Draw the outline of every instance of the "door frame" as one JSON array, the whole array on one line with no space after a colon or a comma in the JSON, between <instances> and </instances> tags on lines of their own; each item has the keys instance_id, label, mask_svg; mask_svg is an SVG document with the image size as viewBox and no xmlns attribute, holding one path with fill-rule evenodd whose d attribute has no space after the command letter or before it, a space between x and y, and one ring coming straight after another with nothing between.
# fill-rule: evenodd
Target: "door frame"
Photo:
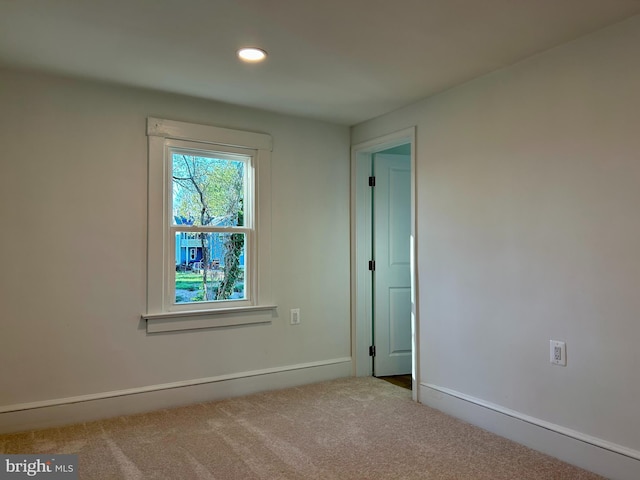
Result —
<instances>
[{"instance_id":1,"label":"door frame","mask_svg":"<svg viewBox=\"0 0 640 480\"><path fill-rule=\"evenodd\" d=\"M372 376L372 370L369 349L372 339L371 319L372 315L372 289L371 274L368 268L368 262L372 259L371 242L371 217L372 213L371 192L368 182L371 170L371 158L372 154L397 146L409 143L411 147L411 211L410 215L411 229L410 255L411 289L412 381L413 385L412 394L414 400L419 402L419 315L417 290L418 286L416 240L416 128L411 127L351 146L351 307L352 361L354 376Z\"/></svg>"}]
</instances>

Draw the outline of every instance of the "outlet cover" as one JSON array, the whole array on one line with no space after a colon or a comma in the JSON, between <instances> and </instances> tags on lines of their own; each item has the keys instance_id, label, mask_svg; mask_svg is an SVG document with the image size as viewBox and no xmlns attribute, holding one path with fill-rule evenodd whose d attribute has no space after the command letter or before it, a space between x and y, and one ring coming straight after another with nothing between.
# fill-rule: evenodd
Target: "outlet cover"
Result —
<instances>
[{"instance_id":1,"label":"outlet cover","mask_svg":"<svg viewBox=\"0 0 640 480\"><path fill-rule=\"evenodd\" d=\"M300 324L300 309L298 308L296 309L291 309L290 312L290 324L292 325L296 325Z\"/></svg>"},{"instance_id":2,"label":"outlet cover","mask_svg":"<svg viewBox=\"0 0 640 480\"><path fill-rule=\"evenodd\" d=\"M555 365L566 366L567 362L566 355L566 346L565 342L560 341L550 340L550 362Z\"/></svg>"}]
</instances>

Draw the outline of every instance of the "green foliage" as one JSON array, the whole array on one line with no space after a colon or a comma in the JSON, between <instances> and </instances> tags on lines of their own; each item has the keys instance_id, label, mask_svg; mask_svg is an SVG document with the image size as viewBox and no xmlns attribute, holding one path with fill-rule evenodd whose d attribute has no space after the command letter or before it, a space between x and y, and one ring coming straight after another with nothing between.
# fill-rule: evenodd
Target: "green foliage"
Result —
<instances>
[{"instance_id":1,"label":"green foliage","mask_svg":"<svg viewBox=\"0 0 640 480\"><path fill-rule=\"evenodd\" d=\"M201 291L193 297L192 301L196 302L203 301L204 301L204 293L205 292Z\"/></svg>"},{"instance_id":2,"label":"green foliage","mask_svg":"<svg viewBox=\"0 0 640 480\"><path fill-rule=\"evenodd\" d=\"M197 302L205 301L204 292L202 285L204 273L200 274L191 272L176 272L176 281L175 285L176 293L176 303ZM209 277L208 280L209 291L215 292L216 296L216 300L229 299L233 293L244 293L244 271L239 267L232 269L232 274L236 280L235 283L231 280L222 282L214 281ZM196 292L194 296L184 293L178 293L179 291ZM221 286L227 290L222 291Z\"/></svg>"},{"instance_id":3,"label":"green foliage","mask_svg":"<svg viewBox=\"0 0 640 480\"><path fill-rule=\"evenodd\" d=\"M176 290L181 290L196 291L201 286L202 280L202 275L194 273L186 272L176 272L176 282L175 286Z\"/></svg>"},{"instance_id":4,"label":"green foliage","mask_svg":"<svg viewBox=\"0 0 640 480\"><path fill-rule=\"evenodd\" d=\"M203 279L204 273L199 274L191 272L176 272L175 288L176 290L176 303L196 302L205 300L203 285ZM217 291L218 283L209 277L207 279L207 290L213 292ZM194 296L183 292L197 292Z\"/></svg>"},{"instance_id":5,"label":"green foliage","mask_svg":"<svg viewBox=\"0 0 640 480\"><path fill-rule=\"evenodd\" d=\"M194 219L194 225L207 225L218 222L224 219L239 219L238 212L242 209L245 162L173 153L173 215Z\"/></svg>"}]
</instances>

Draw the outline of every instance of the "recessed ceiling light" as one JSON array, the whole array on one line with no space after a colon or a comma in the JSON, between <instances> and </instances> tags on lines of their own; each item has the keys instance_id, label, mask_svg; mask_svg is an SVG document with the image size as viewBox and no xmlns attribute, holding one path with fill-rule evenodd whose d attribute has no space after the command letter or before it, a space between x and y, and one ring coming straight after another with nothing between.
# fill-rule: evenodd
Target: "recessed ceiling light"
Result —
<instances>
[{"instance_id":1,"label":"recessed ceiling light","mask_svg":"<svg viewBox=\"0 0 640 480\"><path fill-rule=\"evenodd\" d=\"M261 62L266 58L267 54L264 50L258 48L252 47L248 47L250 48L245 48L239 49L237 53L239 58L245 62L254 63Z\"/></svg>"}]
</instances>

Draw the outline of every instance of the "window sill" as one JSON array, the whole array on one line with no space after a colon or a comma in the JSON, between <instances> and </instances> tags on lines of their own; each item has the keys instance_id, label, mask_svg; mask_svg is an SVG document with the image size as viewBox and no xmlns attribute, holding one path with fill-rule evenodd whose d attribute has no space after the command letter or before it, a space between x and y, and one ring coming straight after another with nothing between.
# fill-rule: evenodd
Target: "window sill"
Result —
<instances>
[{"instance_id":1,"label":"window sill","mask_svg":"<svg viewBox=\"0 0 640 480\"><path fill-rule=\"evenodd\" d=\"M146 327L147 333L157 333L175 331L204 329L243 325L271 323L274 314L266 315L267 312L272 312L277 309L277 305L260 305L251 306L224 308L212 310L198 310L144 314L140 317L146 321Z\"/></svg>"}]
</instances>

